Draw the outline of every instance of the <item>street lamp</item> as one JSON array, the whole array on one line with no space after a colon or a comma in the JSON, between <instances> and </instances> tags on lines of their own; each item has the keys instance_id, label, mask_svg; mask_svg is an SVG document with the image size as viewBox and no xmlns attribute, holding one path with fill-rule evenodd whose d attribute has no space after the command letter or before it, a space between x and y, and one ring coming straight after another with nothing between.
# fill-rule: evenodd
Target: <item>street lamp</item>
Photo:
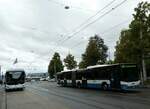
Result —
<instances>
[{"instance_id":1,"label":"street lamp","mask_svg":"<svg viewBox=\"0 0 150 109\"><path fill-rule=\"evenodd\" d=\"M70 7L68 6L63 7L66 9L70 9Z\"/></svg>"},{"instance_id":2,"label":"street lamp","mask_svg":"<svg viewBox=\"0 0 150 109\"><path fill-rule=\"evenodd\" d=\"M143 50L142 48L141 57L141 63L142 67L141 78L143 83L145 80L147 80L147 76L146 71L145 62ZM142 25L141 26L142 22L141 20L140 22L140 29L139 33L140 31L140 36L141 42L143 40L143 36Z\"/></svg>"}]
</instances>

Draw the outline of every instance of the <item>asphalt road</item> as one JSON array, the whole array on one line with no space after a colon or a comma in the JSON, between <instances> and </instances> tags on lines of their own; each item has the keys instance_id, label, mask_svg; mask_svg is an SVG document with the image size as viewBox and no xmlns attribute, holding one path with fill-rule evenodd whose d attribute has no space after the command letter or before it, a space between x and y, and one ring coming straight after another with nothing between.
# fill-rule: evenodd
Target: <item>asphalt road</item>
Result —
<instances>
[{"instance_id":1,"label":"asphalt road","mask_svg":"<svg viewBox=\"0 0 150 109\"><path fill-rule=\"evenodd\" d=\"M140 91L136 92L124 93L112 91L106 91L87 89L81 89L73 88L61 87L56 84L57 83L49 82L35 82L33 83L26 83L26 89L23 91L13 91L5 93L5 92L1 86L0 87L0 109L150 109L150 89L141 89Z\"/></svg>"}]
</instances>

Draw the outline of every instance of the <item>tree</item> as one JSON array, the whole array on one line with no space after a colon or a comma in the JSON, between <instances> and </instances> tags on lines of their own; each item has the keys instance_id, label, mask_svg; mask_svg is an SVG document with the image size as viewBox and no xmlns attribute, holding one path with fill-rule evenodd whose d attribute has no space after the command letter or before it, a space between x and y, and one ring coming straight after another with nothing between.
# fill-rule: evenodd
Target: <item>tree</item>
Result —
<instances>
[{"instance_id":1,"label":"tree","mask_svg":"<svg viewBox=\"0 0 150 109\"><path fill-rule=\"evenodd\" d=\"M83 55L82 57L82 61L78 64L80 65L78 65L80 69L82 68L86 68L87 66L86 62L83 60Z\"/></svg>"},{"instance_id":2,"label":"tree","mask_svg":"<svg viewBox=\"0 0 150 109\"><path fill-rule=\"evenodd\" d=\"M79 68L84 68L91 65L102 64L104 64L106 62L107 56L107 52L108 48L104 43L103 39L97 35L93 36L95 37L90 37L89 42L87 46L86 50L84 54L82 54L82 60L79 64Z\"/></svg>"},{"instance_id":3,"label":"tree","mask_svg":"<svg viewBox=\"0 0 150 109\"><path fill-rule=\"evenodd\" d=\"M77 63L74 59L74 56L69 53L64 60L65 66L68 67L66 68L70 70L76 68L77 67Z\"/></svg>"},{"instance_id":4,"label":"tree","mask_svg":"<svg viewBox=\"0 0 150 109\"><path fill-rule=\"evenodd\" d=\"M137 8L133 9L135 10L135 14L133 14L133 20L130 24L128 29L122 31L120 36L119 41L117 41L115 56L115 62L133 62L140 63L142 56L140 55L145 54L147 54L150 49L150 4L147 2L142 2L140 3L139 3Z\"/></svg>"},{"instance_id":5,"label":"tree","mask_svg":"<svg viewBox=\"0 0 150 109\"><path fill-rule=\"evenodd\" d=\"M130 24L128 29L122 31L120 36L119 41L117 41L115 56L115 62L128 62L137 63L141 68L142 66L142 61L146 55L150 52L150 3L146 2L143 2L139 3L137 8L134 9L135 13L133 15L133 19Z\"/></svg>"},{"instance_id":6,"label":"tree","mask_svg":"<svg viewBox=\"0 0 150 109\"><path fill-rule=\"evenodd\" d=\"M62 71L64 67L60 58L60 57L59 53L55 52L52 59L49 64L48 69L48 73L49 71L50 78L54 78L54 75L58 72Z\"/></svg>"},{"instance_id":7,"label":"tree","mask_svg":"<svg viewBox=\"0 0 150 109\"><path fill-rule=\"evenodd\" d=\"M123 30L121 33L119 41L117 41L116 49L115 54L115 62L120 63L125 63L127 62L132 63L136 63L139 59L138 50L134 50L136 49L133 42L130 38L131 38L131 34L130 30Z\"/></svg>"},{"instance_id":8,"label":"tree","mask_svg":"<svg viewBox=\"0 0 150 109\"><path fill-rule=\"evenodd\" d=\"M114 61L112 60L108 60L107 59L106 64L114 64Z\"/></svg>"}]
</instances>

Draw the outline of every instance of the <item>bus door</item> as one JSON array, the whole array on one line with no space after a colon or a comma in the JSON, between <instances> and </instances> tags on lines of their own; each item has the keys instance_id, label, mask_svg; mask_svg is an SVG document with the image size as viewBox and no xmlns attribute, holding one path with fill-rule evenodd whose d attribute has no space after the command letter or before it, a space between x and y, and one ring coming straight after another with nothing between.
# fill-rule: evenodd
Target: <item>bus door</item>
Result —
<instances>
[{"instance_id":1,"label":"bus door","mask_svg":"<svg viewBox=\"0 0 150 109\"><path fill-rule=\"evenodd\" d=\"M64 86L67 86L67 80L65 76L64 81Z\"/></svg>"},{"instance_id":2,"label":"bus door","mask_svg":"<svg viewBox=\"0 0 150 109\"><path fill-rule=\"evenodd\" d=\"M85 74L87 74L82 72L82 87L85 88L87 87L87 79Z\"/></svg>"},{"instance_id":3,"label":"bus door","mask_svg":"<svg viewBox=\"0 0 150 109\"><path fill-rule=\"evenodd\" d=\"M120 74L118 70L112 70L110 81L111 88L114 89L120 89L121 88L120 79Z\"/></svg>"},{"instance_id":4,"label":"bus door","mask_svg":"<svg viewBox=\"0 0 150 109\"><path fill-rule=\"evenodd\" d=\"M72 72L72 87L76 87L76 72Z\"/></svg>"},{"instance_id":5,"label":"bus door","mask_svg":"<svg viewBox=\"0 0 150 109\"><path fill-rule=\"evenodd\" d=\"M82 77L82 87L85 88L87 87L87 82L86 78Z\"/></svg>"}]
</instances>

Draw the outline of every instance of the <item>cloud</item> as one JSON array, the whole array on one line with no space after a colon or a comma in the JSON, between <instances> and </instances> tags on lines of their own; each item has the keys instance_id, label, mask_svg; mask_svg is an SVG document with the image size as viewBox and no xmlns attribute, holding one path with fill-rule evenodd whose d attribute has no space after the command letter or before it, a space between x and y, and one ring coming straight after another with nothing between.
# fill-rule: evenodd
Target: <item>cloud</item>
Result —
<instances>
[{"instance_id":1,"label":"cloud","mask_svg":"<svg viewBox=\"0 0 150 109\"><path fill-rule=\"evenodd\" d=\"M24 67L29 68L29 65L35 67L38 69L43 69L47 70L47 66L54 53L55 52L59 52L61 56L62 60L68 53L72 53L74 55L78 62L81 60L81 55L84 51L88 42L88 38L94 34L98 34L104 39L105 43L109 46L112 60L114 57L114 48L117 40L118 40L120 32L123 28L127 28L129 23L122 25L111 31L107 32L107 34L101 34L102 32L115 25L127 19L132 19L133 8L137 6L137 3L141 0L133 1L128 1L119 8L115 10L95 23L89 26L89 27L77 34L69 40L61 43L66 39L72 34L74 33L74 29L76 28L85 21L92 15L102 8L111 1L109 0L96 0L90 1L92 0L73 0L66 2L62 0L57 0L58 2L63 3L70 6L70 9L66 10L64 9L64 5L59 4L51 2L51 0L11 0L11 2L8 0L0 0L0 60L2 65L8 67L13 62L16 57L19 59L20 66ZM115 0L117 1L98 15L100 16L121 1L119 0Z\"/></svg>"}]
</instances>

